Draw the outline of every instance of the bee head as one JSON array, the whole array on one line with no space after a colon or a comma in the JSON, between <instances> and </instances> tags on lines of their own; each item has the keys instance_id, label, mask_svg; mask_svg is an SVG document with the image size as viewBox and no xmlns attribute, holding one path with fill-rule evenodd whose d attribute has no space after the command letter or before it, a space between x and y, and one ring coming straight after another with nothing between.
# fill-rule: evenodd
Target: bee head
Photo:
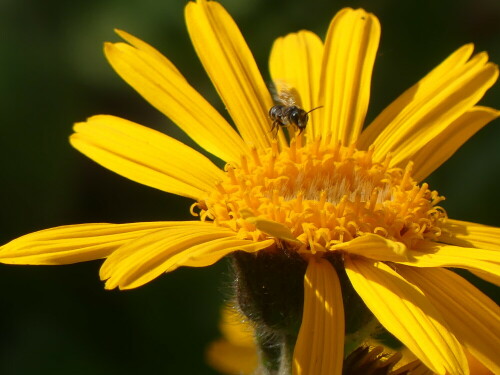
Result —
<instances>
[{"instance_id":1,"label":"bee head","mask_svg":"<svg viewBox=\"0 0 500 375\"><path fill-rule=\"evenodd\" d=\"M293 111L289 114L290 122L297 126L300 130L301 133L305 128L308 122L309 117L307 112L301 108L295 107Z\"/></svg>"}]
</instances>

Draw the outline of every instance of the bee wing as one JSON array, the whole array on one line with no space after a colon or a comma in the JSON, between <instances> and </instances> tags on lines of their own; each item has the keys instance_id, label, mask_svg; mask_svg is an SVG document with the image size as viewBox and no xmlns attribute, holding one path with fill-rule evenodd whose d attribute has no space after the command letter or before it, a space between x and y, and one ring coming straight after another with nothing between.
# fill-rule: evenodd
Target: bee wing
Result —
<instances>
[{"instance_id":1,"label":"bee wing","mask_svg":"<svg viewBox=\"0 0 500 375\"><path fill-rule=\"evenodd\" d=\"M299 96L297 90L289 85L286 81L277 79L279 80L274 80L274 84L271 90L273 97L276 102L286 106L292 106L296 105L300 107L300 101Z\"/></svg>"}]
</instances>

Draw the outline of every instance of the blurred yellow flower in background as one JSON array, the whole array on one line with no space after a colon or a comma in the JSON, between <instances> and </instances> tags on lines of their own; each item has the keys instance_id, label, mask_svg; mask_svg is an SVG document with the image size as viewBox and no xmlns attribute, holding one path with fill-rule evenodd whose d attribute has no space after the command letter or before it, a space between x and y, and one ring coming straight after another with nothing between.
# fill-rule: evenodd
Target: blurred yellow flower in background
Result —
<instances>
[{"instance_id":1,"label":"blurred yellow flower in background","mask_svg":"<svg viewBox=\"0 0 500 375\"><path fill-rule=\"evenodd\" d=\"M254 330L251 324L240 314L233 308L229 307L225 307L222 311L221 321L219 327L222 334L221 338L211 343L207 349L207 361L212 367L225 374L236 374L249 375L254 373L258 365L258 352L254 337Z\"/></svg>"},{"instance_id":2,"label":"blurred yellow flower in background","mask_svg":"<svg viewBox=\"0 0 500 375\"><path fill-rule=\"evenodd\" d=\"M498 69L483 52L472 56L473 45L464 45L393 102L378 117L364 128L370 93L371 76L380 37L380 24L375 16L360 9L342 9L332 20L324 42L312 32L301 31L276 40L270 56L270 73L279 95L287 87L297 94L297 104L306 110L314 109L304 132L298 136L291 125L288 138L280 127L275 138L268 112L274 103L250 51L232 18L217 2L199 0L186 5L186 22L194 47L233 120L237 131L193 88L170 61L149 45L122 31L117 32L127 43L106 43L105 54L117 73L156 108L170 118L201 147L227 164L222 170L200 153L169 136L124 119L108 115L95 116L75 125L70 144L94 161L127 178L164 191L193 199L192 213L201 220L120 224L103 223L72 225L43 230L16 239L0 248L0 262L14 264L64 264L106 258L99 274L108 288L133 289L181 266L202 267L211 265L226 255L247 253L257 263L261 254L282 254L286 270L287 254L296 254L304 264L304 302L302 319L292 357L279 364L283 372L289 366L294 374L341 374L344 355L344 315L353 313L348 302L344 308L343 293L352 286L379 322L431 370L439 374L469 374L464 347L491 370L500 374L500 317L498 305L464 279L446 268L462 268L498 285L500 266L500 229L447 218L446 212L438 205L444 198L422 181L452 155L472 135L500 114L497 110L475 105L498 78Z\"/></svg>"}]
</instances>

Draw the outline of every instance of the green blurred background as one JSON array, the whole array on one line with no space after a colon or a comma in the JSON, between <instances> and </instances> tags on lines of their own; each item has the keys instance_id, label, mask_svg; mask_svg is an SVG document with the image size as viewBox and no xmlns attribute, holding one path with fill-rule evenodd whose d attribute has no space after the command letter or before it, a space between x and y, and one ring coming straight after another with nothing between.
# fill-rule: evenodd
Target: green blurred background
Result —
<instances>
[{"instance_id":1,"label":"green blurred background","mask_svg":"<svg viewBox=\"0 0 500 375\"><path fill-rule=\"evenodd\" d=\"M103 41L117 41L112 28L121 28L149 42L169 57L190 81L223 113L223 108L192 49L184 24L183 9L186 2L177 0L0 0L0 106L1 110L0 153L2 179L0 241L4 243L22 234L57 225L90 222L125 222L182 219L190 219L188 209L191 202L129 181L98 166L71 148L67 141L73 123L94 114L113 114L150 126L186 140L171 123L142 99L115 74L105 60L102 51ZM41 374L215 374L204 363L204 349L209 342L218 336L217 321L220 305L228 293L229 276L224 261L207 269L180 269L138 289L124 292L104 290L98 278L99 261L61 267L0 266L0 375ZM500 63L500 2L493 0L400 1L394 0L350 1L246 0L236 1L222 0L223 4L238 22L267 81L267 59L273 39L292 31L309 29L324 37L329 21L336 11L345 6L362 7L376 14L382 22L382 38L375 68L369 119L455 49L468 42L475 42L478 50L488 50L493 61ZM500 160L499 150L500 126L498 119L472 138L457 154L429 178L430 185L448 198L444 205L451 217L500 226L498 195ZM500 85L496 85L481 103L500 108Z\"/></svg>"}]
</instances>

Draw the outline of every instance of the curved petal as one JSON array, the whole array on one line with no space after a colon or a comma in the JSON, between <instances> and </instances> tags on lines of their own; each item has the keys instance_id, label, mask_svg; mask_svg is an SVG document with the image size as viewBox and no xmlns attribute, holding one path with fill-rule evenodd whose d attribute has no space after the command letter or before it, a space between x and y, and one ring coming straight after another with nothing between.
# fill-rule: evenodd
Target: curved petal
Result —
<instances>
[{"instance_id":1,"label":"curved petal","mask_svg":"<svg viewBox=\"0 0 500 375\"><path fill-rule=\"evenodd\" d=\"M500 373L500 358L497 353L500 346L500 309L497 304L464 279L456 274L445 269L430 268L417 269L403 266L398 268L398 273L411 283L419 287L445 319L459 341L478 359L494 373Z\"/></svg>"},{"instance_id":2,"label":"curved petal","mask_svg":"<svg viewBox=\"0 0 500 375\"><path fill-rule=\"evenodd\" d=\"M377 117L362 133L358 141L358 147L366 149L375 142L375 141L388 125L392 123L400 114L403 109L407 111L419 109L416 100L419 99L419 103L425 98L431 95L436 86L440 85L459 69L463 67L472 54L474 47L472 44L467 44L455 51L417 83L407 90L380 113Z\"/></svg>"},{"instance_id":3,"label":"curved petal","mask_svg":"<svg viewBox=\"0 0 500 375\"><path fill-rule=\"evenodd\" d=\"M140 125L117 117L105 115L90 117L86 122L74 124L74 133L69 140L75 148L99 164L129 179L154 188L182 196L198 199L214 188L215 184L223 178L223 172L208 159L193 149L174 139L164 134Z\"/></svg>"},{"instance_id":4,"label":"curved petal","mask_svg":"<svg viewBox=\"0 0 500 375\"><path fill-rule=\"evenodd\" d=\"M239 135L226 121L186 80L172 63L155 49L129 34L118 30L118 34L134 46L123 43L105 43L105 50L106 57L116 72L142 96L152 105L174 122L204 149L225 161L239 161L241 154L247 147Z\"/></svg>"},{"instance_id":5,"label":"curved petal","mask_svg":"<svg viewBox=\"0 0 500 375\"><path fill-rule=\"evenodd\" d=\"M448 159L471 137L484 126L496 118L500 116L500 112L491 108L476 106L466 112L450 124L432 139L411 155L407 155L406 159L400 161L399 166L403 168L410 159L415 163L412 172L412 177L418 181L422 181Z\"/></svg>"},{"instance_id":6,"label":"curved petal","mask_svg":"<svg viewBox=\"0 0 500 375\"><path fill-rule=\"evenodd\" d=\"M118 224L98 223L60 226L31 233L18 238L0 247L0 263L11 264L54 265L68 264L104 258L108 256L122 245L134 239L172 224L168 222L144 222L142 223Z\"/></svg>"},{"instance_id":7,"label":"curved petal","mask_svg":"<svg viewBox=\"0 0 500 375\"><path fill-rule=\"evenodd\" d=\"M398 263L416 267L454 267L467 269L473 271L478 270L482 272L476 274L480 277L483 272L489 274L488 281L496 280L496 283L500 283L500 252L493 250L474 248L469 248L429 242L423 242L414 249L408 252L409 262L400 262Z\"/></svg>"},{"instance_id":8,"label":"curved petal","mask_svg":"<svg viewBox=\"0 0 500 375\"><path fill-rule=\"evenodd\" d=\"M374 234L366 234L349 241L329 246L327 250L343 250L351 254L361 256L375 260L384 261L392 261L396 262L408 260L407 254L408 248L402 243L389 240L381 236Z\"/></svg>"},{"instance_id":9,"label":"curved petal","mask_svg":"<svg viewBox=\"0 0 500 375\"><path fill-rule=\"evenodd\" d=\"M464 247L473 247L500 251L500 228L464 221L448 219L444 225L442 234L439 239L442 242L452 245Z\"/></svg>"},{"instance_id":10,"label":"curved petal","mask_svg":"<svg viewBox=\"0 0 500 375\"><path fill-rule=\"evenodd\" d=\"M345 257L346 272L354 288L382 325L395 336L428 367L438 374L443 374L447 371L451 374L468 374L468 368L465 355L460 344L450 331L441 315L426 296L415 286L404 279L388 266L380 262L375 263L358 258Z\"/></svg>"},{"instance_id":11,"label":"curved petal","mask_svg":"<svg viewBox=\"0 0 500 375\"><path fill-rule=\"evenodd\" d=\"M281 82L284 83L295 92L299 95L297 102L300 107L309 111L321 105L317 102L320 83L320 76L323 53L323 44L320 38L315 34L309 31L303 30L296 33L292 33L280 38L276 39L272 47L269 63L271 77L278 89ZM310 119L309 123L305 131L309 140L321 135L317 120L318 112L313 110L309 115Z\"/></svg>"},{"instance_id":12,"label":"curved petal","mask_svg":"<svg viewBox=\"0 0 500 375\"><path fill-rule=\"evenodd\" d=\"M304 280L304 309L302 321L293 356L293 375L309 374L322 375L341 375L342 373L345 328L343 303L340 284L336 271L327 260L320 258L316 259L310 258Z\"/></svg>"},{"instance_id":13,"label":"curved petal","mask_svg":"<svg viewBox=\"0 0 500 375\"><path fill-rule=\"evenodd\" d=\"M360 137L359 147L366 148L371 144L375 145L374 158L382 161L390 151L394 155L391 161L392 166L397 165L413 157L419 150L445 130L450 124L469 110L477 103L496 80L498 75L498 66L488 62L488 57L486 53L479 53L470 60L466 62L472 51L472 46L468 45L461 48L384 110L363 133Z\"/></svg>"},{"instance_id":14,"label":"curved petal","mask_svg":"<svg viewBox=\"0 0 500 375\"><path fill-rule=\"evenodd\" d=\"M241 209L240 213L244 219L250 223L254 224L257 229L275 238L287 241L296 243L301 244L301 242L294 236L289 227L285 226L284 224L280 223L260 217L253 216L253 214L250 210L246 209Z\"/></svg>"},{"instance_id":15,"label":"curved petal","mask_svg":"<svg viewBox=\"0 0 500 375\"><path fill-rule=\"evenodd\" d=\"M210 223L198 222L185 222L184 225L157 231L141 237L123 246L105 261L100 272L101 279L106 280L106 288L111 289L118 287L122 289L130 289L138 287L152 280L165 272L170 272L181 266L203 267L211 265L227 254L238 250L253 252L260 250L273 244L273 240L258 242L254 242L236 238L236 233L228 229L217 227Z\"/></svg>"},{"instance_id":16,"label":"curved petal","mask_svg":"<svg viewBox=\"0 0 500 375\"><path fill-rule=\"evenodd\" d=\"M249 240L239 239L236 235L232 238L224 238L219 240L215 240L210 243L201 245L198 247L192 249L187 253L175 260L176 264L175 267L181 266L196 267L203 267L211 265L215 263L227 254L237 251L243 251L251 253L266 249L272 247L275 243L273 239L255 242ZM169 269L169 272L173 269Z\"/></svg>"},{"instance_id":17,"label":"curved petal","mask_svg":"<svg viewBox=\"0 0 500 375\"><path fill-rule=\"evenodd\" d=\"M195 49L204 67L218 92L244 140L249 143L261 148L269 147L272 139L270 128L271 124L268 115L268 111L273 105L273 101L249 49L239 29L231 17L219 3L213 1L199 0L195 2L189 2L184 10L189 34Z\"/></svg>"},{"instance_id":18,"label":"curved petal","mask_svg":"<svg viewBox=\"0 0 500 375\"><path fill-rule=\"evenodd\" d=\"M371 77L380 37L380 25L378 19L372 14L360 9L345 8L336 14L330 25L325 42L321 76L320 80L321 84L318 101L324 108L319 111L321 120L320 125L323 137L330 133L332 134L332 142L341 141L343 145L348 145L356 141L363 126L369 102Z\"/></svg>"}]
</instances>

